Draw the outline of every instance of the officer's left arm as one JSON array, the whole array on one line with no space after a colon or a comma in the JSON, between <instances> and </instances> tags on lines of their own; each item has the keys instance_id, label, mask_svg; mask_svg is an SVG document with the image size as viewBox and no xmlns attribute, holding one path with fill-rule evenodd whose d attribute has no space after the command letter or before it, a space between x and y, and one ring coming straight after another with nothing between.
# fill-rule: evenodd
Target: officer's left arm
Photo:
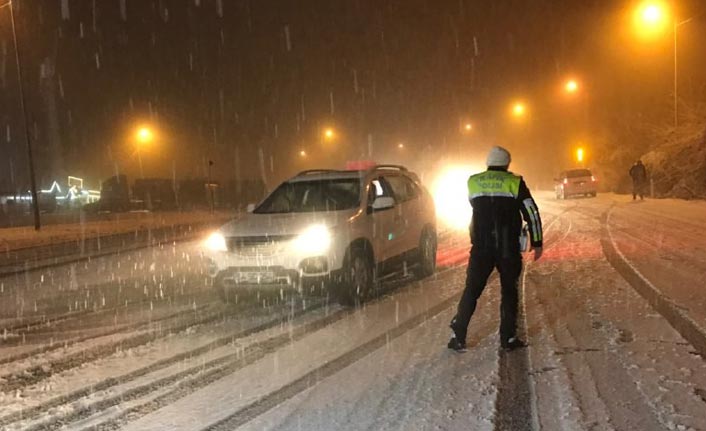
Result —
<instances>
[{"instance_id":1,"label":"officer's left arm","mask_svg":"<svg viewBox=\"0 0 706 431\"><path fill-rule=\"evenodd\" d=\"M543 244L543 234L541 217L537 206L523 178L520 182L518 194L518 199L523 217L529 227L531 244L533 248L541 248Z\"/></svg>"}]
</instances>

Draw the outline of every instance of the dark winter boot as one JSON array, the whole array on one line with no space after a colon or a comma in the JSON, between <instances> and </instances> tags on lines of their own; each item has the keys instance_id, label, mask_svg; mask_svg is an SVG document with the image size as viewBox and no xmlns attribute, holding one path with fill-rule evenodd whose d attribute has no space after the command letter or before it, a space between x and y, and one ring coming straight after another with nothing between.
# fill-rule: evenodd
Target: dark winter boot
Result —
<instances>
[{"instance_id":1,"label":"dark winter boot","mask_svg":"<svg viewBox=\"0 0 706 431\"><path fill-rule=\"evenodd\" d=\"M452 331L452 336L447 345L448 348L460 353L467 352L465 340L466 336L465 332L461 332L455 328L456 318L454 317L449 325Z\"/></svg>"},{"instance_id":2,"label":"dark winter boot","mask_svg":"<svg viewBox=\"0 0 706 431\"><path fill-rule=\"evenodd\" d=\"M516 337L512 337L510 338L501 340L501 344L502 348L509 351L521 348L525 348L527 345L525 342Z\"/></svg>"},{"instance_id":3,"label":"dark winter boot","mask_svg":"<svg viewBox=\"0 0 706 431\"><path fill-rule=\"evenodd\" d=\"M452 336L447 345L448 348L453 350L457 352L458 353L463 353L467 351L466 344L465 342L460 341L454 336Z\"/></svg>"}]
</instances>

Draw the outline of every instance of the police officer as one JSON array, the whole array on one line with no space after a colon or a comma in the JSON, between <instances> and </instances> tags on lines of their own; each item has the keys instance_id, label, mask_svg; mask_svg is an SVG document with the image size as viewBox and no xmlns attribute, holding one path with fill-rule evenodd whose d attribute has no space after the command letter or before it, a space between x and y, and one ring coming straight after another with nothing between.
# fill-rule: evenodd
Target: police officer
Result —
<instances>
[{"instance_id":1,"label":"police officer","mask_svg":"<svg viewBox=\"0 0 706 431\"><path fill-rule=\"evenodd\" d=\"M526 346L524 342L517 337L516 326L518 307L518 283L522 268L522 260L520 246L520 239L523 217L528 225L531 245L534 250L534 260L539 259L542 254L542 223L538 209L522 177L507 171L511 161L510 153L505 149L497 146L491 149L487 159L487 171L471 176L468 181L469 200L474 210L470 229L472 246L467 270L466 283L456 314L450 325L454 334L448 344L449 348L459 352L466 352L466 337L468 325L476 307L477 301L486 286L487 280L494 268L498 269L500 275L501 291L501 316L500 335L501 347L510 350Z\"/></svg>"}]
</instances>

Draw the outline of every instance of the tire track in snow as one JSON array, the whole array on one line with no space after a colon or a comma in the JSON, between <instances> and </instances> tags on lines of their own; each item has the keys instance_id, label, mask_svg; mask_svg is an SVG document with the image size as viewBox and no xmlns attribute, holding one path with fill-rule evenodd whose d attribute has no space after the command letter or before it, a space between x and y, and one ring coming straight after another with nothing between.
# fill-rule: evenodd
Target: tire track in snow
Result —
<instances>
[{"instance_id":1,"label":"tire track in snow","mask_svg":"<svg viewBox=\"0 0 706 431\"><path fill-rule=\"evenodd\" d=\"M42 346L22 353L0 358L0 365L3 365L48 353L55 350L64 348L97 338L118 334L123 332L134 331L161 322L173 319L178 320L179 318L205 311L208 305L202 305L159 317L128 324L118 325L106 330L87 335L61 340L51 340L52 333L42 333L41 335L50 338L49 342ZM82 313L77 316L65 317L58 321L49 319L44 323L38 323L30 327L30 331L16 331L23 339L23 344L26 336L46 328L47 326L76 321L81 317L93 317L92 313ZM114 308L105 311L115 312L118 309ZM61 328L51 327L55 331Z\"/></svg>"},{"instance_id":2,"label":"tire track in snow","mask_svg":"<svg viewBox=\"0 0 706 431\"><path fill-rule=\"evenodd\" d=\"M226 355L167 376L155 381L134 387L115 396L88 404L69 414L31 425L28 430L50 430L59 429L67 424L86 420L109 411L125 403L137 404L127 409L116 417L103 422L96 427L103 429L116 429L129 422L154 411L230 374L291 342L293 336L302 337L331 324L353 312L353 309L345 309L304 325L304 329L267 340L230 355ZM323 301L293 314L289 314L233 335L221 338L201 347L165 359L117 378L110 378L62 397L58 397L31 409L0 419L0 427L9 422L31 419L37 420L40 415L51 408L67 405L100 391L104 391L112 387L134 381L145 375L164 369L181 361L192 359L210 353L213 349L231 344L237 340L280 325L287 319L297 318L327 305ZM381 297L389 293L394 289L407 284L409 278L387 281L377 293ZM452 269L437 271L437 276L449 273ZM176 385L176 389L170 389L169 385Z\"/></svg>"},{"instance_id":3,"label":"tire track in snow","mask_svg":"<svg viewBox=\"0 0 706 431\"><path fill-rule=\"evenodd\" d=\"M496 399L495 412L494 431L530 431L539 429L536 402L536 395L531 377L532 366L529 352L531 345L525 349L509 352L501 349L499 353L499 381ZM518 332L529 343L527 336L526 295L526 276L532 264L528 262L523 269L520 290L518 321L520 325ZM563 215L572 209L568 208L556 215L544 229L546 234ZM571 223L564 234L564 235L548 244L547 251L563 241L571 230Z\"/></svg>"},{"instance_id":4,"label":"tire track in snow","mask_svg":"<svg viewBox=\"0 0 706 431\"><path fill-rule=\"evenodd\" d=\"M223 313L219 313L184 321L180 312L176 317L172 316L167 317L166 320L175 320L174 324L162 326L159 321L156 329L147 329L147 333L141 333L135 336L108 343L84 350L79 351L50 362L32 366L21 371L0 376L1 381L0 389L5 392L14 392L48 378L55 374L78 367L83 364L109 356L120 350L125 350L140 346L164 337L170 334L183 331L193 326L211 323L224 318ZM57 348L64 348L64 343L56 343L58 345L44 349L39 352L33 351L33 355L46 353ZM118 334L131 328L121 328L107 333L103 333L98 336ZM138 327L152 327L154 323L140 323ZM88 335L84 341L96 338Z\"/></svg>"},{"instance_id":5,"label":"tire track in snow","mask_svg":"<svg viewBox=\"0 0 706 431\"><path fill-rule=\"evenodd\" d=\"M293 332L267 340L247 348L245 354L241 352L238 356L237 361L215 369L205 375L200 375L191 381L183 382L178 382L176 388L160 395L155 398L144 403L128 409L117 416L92 427L104 430L119 429L127 424L177 401L182 398L235 372L292 343L348 316L356 311L352 308L346 308L328 317L312 322L298 332ZM382 300L395 289L407 285L411 279L401 278L385 282L376 293L374 300ZM454 275L454 268L448 268L437 272L436 276ZM120 401L125 400L121 395ZM39 428L44 431L46 428Z\"/></svg>"},{"instance_id":6,"label":"tire track in snow","mask_svg":"<svg viewBox=\"0 0 706 431\"><path fill-rule=\"evenodd\" d=\"M232 430L248 422L308 389L316 385L322 380L337 373L347 367L387 344L388 342L401 336L438 314L455 305L461 295L455 295L438 304L360 346L341 355L277 390L237 411L220 421L210 425L203 429L209 431Z\"/></svg>"},{"instance_id":7,"label":"tire track in snow","mask_svg":"<svg viewBox=\"0 0 706 431\"><path fill-rule=\"evenodd\" d=\"M619 249L612 234L610 227L610 216L615 205L611 205L607 211L601 216L602 233L601 244L605 255L608 261L618 274L642 296L661 316L665 318L674 329L695 348L702 358L706 358L706 328L703 328L683 311L679 305L666 296L646 277L639 271Z\"/></svg>"},{"instance_id":8,"label":"tire track in snow","mask_svg":"<svg viewBox=\"0 0 706 431\"><path fill-rule=\"evenodd\" d=\"M605 319L610 321L610 310L606 310L607 305L586 298L587 289L601 298L606 298L611 290L609 285L595 286L584 276L584 283L574 284L577 280L569 278L569 285L562 285L561 276L572 277L595 271L590 262L582 261L580 253L563 263L558 261L552 272L563 271L556 287L562 289L559 296L548 289L537 289L535 294L538 302L545 309L550 330L565 348L554 353L561 356L576 395L583 421L587 428L596 427L603 429L663 429L663 426L621 360L619 350L604 347L610 342L607 335L599 329L606 325ZM602 238L601 232L604 227L598 217L580 210L576 212L587 221L572 242L575 247L593 249ZM599 257L592 258L601 265L601 270L610 273L613 269L604 253ZM573 276L567 276L567 271L575 272Z\"/></svg>"},{"instance_id":9,"label":"tire track in snow","mask_svg":"<svg viewBox=\"0 0 706 431\"><path fill-rule=\"evenodd\" d=\"M245 309L235 308L220 310L200 316L192 310L182 312L165 318L169 322L165 325L162 320L136 324L134 328L129 328L122 327L109 332L110 334L103 333L98 336L115 334L139 328L145 328L146 332L76 352L48 362L32 366L21 371L0 376L0 390L7 392L14 392L40 382L56 374L76 368L86 363L98 360L112 355L119 351L138 347L175 333L181 332L191 327L213 323L257 307L254 305ZM42 349L40 353L45 353L56 348L64 348L64 343L60 343L52 348ZM184 320L186 315L194 315L192 319ZM4 423L4 419L0 417L0 426ZM85 338L89 340L94 336L89 336ZM35 350L34 354L38 354Z\"/></svg>"},{"instance_id":10,"label":"tire track in snow","mask_svg":"<svg viewBox=\"0 0 706 431\"><path fill-rule=\"evenodd\" d=\"M228 345L248 336L279 326L289 318L296 318L324 307L324 302L308 307L293 314L281 316L259 325L245 329L235 334L219 338L200 347L165 358L152 364L119 377L109 378L88 387L83 388L66 395L55 398L29 409L0 418L0 428L20 420L25 421L37 418L47 410L61 406L66 405L97 392L106 390L112 387L130 382L149 374L186 360L192 359L208 353L214 349ZM150 384L143 385L108 399L88 404L68 415L57 418L27 429L39 429L44 430L57 429L69 422L73 422L120 404L125 401L146 395L168 385L220 366L229 362L236 362L244 355L238 353L187 369L179 373L171 375ZM288 333L284 336L289 337Z\"/></svg>"}]
</instances>

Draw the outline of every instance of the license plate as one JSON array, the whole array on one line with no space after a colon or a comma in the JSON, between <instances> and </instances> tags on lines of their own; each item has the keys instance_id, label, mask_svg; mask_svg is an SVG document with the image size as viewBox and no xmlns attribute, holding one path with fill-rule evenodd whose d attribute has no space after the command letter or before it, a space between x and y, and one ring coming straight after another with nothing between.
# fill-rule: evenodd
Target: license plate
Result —
<instances>
[{"instance_id":1,"label":"license plate","mask_svg":"<svg viewBox=\"0 0 706 431\"><path fill-rule=\"evenodd\" d=\"M274 282L274 272L238 272L235 276L236 281L240 283L250 283L254 284L265 283L270 283Z\"/></svg>"}]
</instances>

